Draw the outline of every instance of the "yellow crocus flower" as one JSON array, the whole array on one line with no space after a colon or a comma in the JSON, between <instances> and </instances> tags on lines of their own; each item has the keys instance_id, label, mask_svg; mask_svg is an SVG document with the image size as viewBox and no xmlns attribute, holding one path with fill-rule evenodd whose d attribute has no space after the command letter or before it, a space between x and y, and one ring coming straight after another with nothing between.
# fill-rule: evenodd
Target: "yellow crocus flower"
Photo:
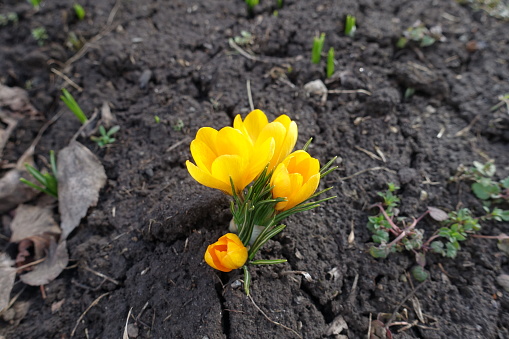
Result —
<instances>
[{"instance_id":1,"label":"yellow crocus flower","mask_svg":"<svg viewBox=\"0 0 509 339\"><path fill-rule=\"evenodd\" d=\"M236 234L229 233L219 238L217 242L208 246L204 256L205 261L212 267L223 272L229 272L235 269L242 267L245 263L248 257L248 251Z\"/></svg>"},{"instance_id":2,"label":"yellow crocus flower","mask_svg":"<svg viewBox=\"0 0 509 339\"><path fill-rule=\"evenodd\" d=\"M237 115L234 120L234 127L249 137L253 145L260 143L269 138L275 139L275 150L268 167L269 172L287 156L293 149L296 143L298 135L298 131L297 124L286 115L282 115L275 119L273 122L269 123L266 115L262 111L257 109L249 113L243 121L240 115Z\"/></svg>"},{"instance_id":3,"label":"yellow crocus flower","mask_svg":"<svg viewBox=\"0 0 509 339\"><path fill-rule=\"evenodd\" d=\"M228 194L232 195L230 179L231 178L237 192L241 191L261 173L269 162L274 153L275 143L273 138L268 138L254 145L248 137L240 131L231 127L225 127L218 131L210 127L205 127L198 130L196 137L191 143L190 147L191 153L196 165L187 160L186 165L189 172L194 179L205 186L218 189Z\"/></svg>"},{"instance_id":4,"label":"yellow crocus flower","mask_svg":"<svg viewBox=\"0 0 509 339\"><path fill-rule=\"evenodd\" d=\"M298 150L289 155L277 166L272 175L270 183L273 187L272 194L274 198L284 198L287 200L277 203L275 209L279 211L285 211L299 204L309 198L317 189L320 179L320 168L319 161L309 155L306 151Z\"/></svg>"}]
</instances>

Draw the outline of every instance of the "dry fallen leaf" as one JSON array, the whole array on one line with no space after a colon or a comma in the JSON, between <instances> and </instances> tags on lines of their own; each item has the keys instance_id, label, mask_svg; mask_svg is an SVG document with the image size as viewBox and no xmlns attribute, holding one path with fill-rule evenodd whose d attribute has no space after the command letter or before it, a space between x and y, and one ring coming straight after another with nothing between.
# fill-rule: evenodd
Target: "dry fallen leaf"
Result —
<instances>
[{"instance_id":1,"label":"dry fallen leaf","mask_svg":"<svg viewBox=\"0 0 509 339\"><path fill-rule=\"evenodd\" d=\"M0 106L0 121L6 125L5 129L0 127L0 159L2 159L3 148L4 148L12 132L16 127L18 123L21 119L21 117L13 114L9 114L3 111Z\"/></svg>"},{"instance_id":2,"label":"dry fallen leaf","mask_svg":"<svg viewBox=\"0 0 509 339\"><path fill-rule=\"evenodd\" d=\"M0 84L0 107L5 107L9 109L13 112L28 114L32 115L36 115L38 112L31 104L29 100L28 93L24 89L17 87L10 87Z\"/></svg>"},{"instance_id":3,"label":"dry fallen leaf","mask_svg":"<svg viewBox=\"0 0 509 339\"><path fill-rule=\"evenodd\" d=\"M38 286L47 284L56 278L63 270L67 266L69 259L65 240L58 244L54 241L51 242L46 260L35 266L33 270L20 276L21 281L32 286Z\"/></svg>"},{"instance_id":4,"label":"dry fallen leaf","mask_svg":"<svg viewBox=\"0 0 509 339\"><path fill-rule=\"evenodd\" d=\"M438 221L443 221L448 219L448 214L444 211L440 209L433 207L429 206L428 208L430 216L435 220Z\"/></svg>"},{"instance_id":5,"label":"dry fallen leaf","mask_svg":"<svg viewBox=\"0 0 509 339\"><path fill-rule=\"evenodd\" d=\"M328 327L326 333L327 336L336 336L340 335L343 330L347 330L348 326L346 322L342 316L341 315L337 317L336 317Z\"/></svg>"},{"instance_id":6,"label":"dry fallen leaf","mask_svg":"<svg viewBox=\"0 0 509 339\"><path fill-rule=\"evenodd\" d=\"M58 178L59 211L61 216L62 239L66 239L71 232L79 225L80 221L86 214L89 207L97 204L100 189L106 184L106 176L104 168L95 155L87 148L78 142L74 141L65 148L60 151L57 158Z\"/></svg>"},{"instance_id":7,"label":"dry fallen leaf","mask_svg":"<svg viewBox=\"0 0 509 339\"><path fill-rule=\"evenodd\" d=\"M31 176L24 170L16 168L7 172L0 180L0 214L11 210L20 204L33 199L39 192L31 188L27 185L19 181L23 177L29 180L33 180Z\"/></svg>"},{"instance_id":8,"label":"dry fallen leaf","mask_svg":"<svg viewBox=\"0 0 509 339\"><path fill-rule=\"evenodd\" d=\"M10 243L18 243L18 251L16 259L16 263L18 267L40 259L46 256L49 247L52 241L57 242L61 230L53 219L51 210L48 208L43 208L38 206L20 205L15 212L15 216L10 226L12 233ZM29 250L33 247L33 251Z\"/></svg>"},{"instance_id":9,"label":"dry fallen leaf","mask_svg":"<svg viewBox=\"0 0 509 339\"><path fill-rule=\"evenodd\" d=\"M0 253L0 312L4 310L8 306L10 298L10 293L13 287L15 279L16 273L16 268L12 267L14 262L9 256L4 253Z\"/></svg>"}]
</instances>

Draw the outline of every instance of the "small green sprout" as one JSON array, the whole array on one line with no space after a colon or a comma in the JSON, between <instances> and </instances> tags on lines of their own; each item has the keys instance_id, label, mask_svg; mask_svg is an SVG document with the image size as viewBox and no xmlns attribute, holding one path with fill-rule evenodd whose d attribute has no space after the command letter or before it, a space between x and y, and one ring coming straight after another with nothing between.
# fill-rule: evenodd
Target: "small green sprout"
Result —
<instances>
[{"instance_id":1,"label":"small green sprout","mask_svg":"<svg viewBox=\"0 0 509 339\"><path fill-rule=\"evenodd\" d=\"M276 6L279 10L280 9L282 8L284 4L284 0L276 0Z\"/></svg>"},{"instance_id":2,"label":"small green sprout","mask_svg":"<svg viewBox=\"0 0 509 339\"><path fill-rule=\"evenodd\" d=\"M355 16L349 15L347 15L346 19L344 32L346 36L352 37L352 39L355 34L356 30L356 20Z\"/></svg>"},{"instance_id":3,"label":"small green sprout","mask_svg":"<svg viewBox=\"0 0 509 339\"><path fill-rule=\"evenodd\" d=\"M51 169L52 173L43 174L32 166L28 164L25 165L26 169L42 186L42 187L35 184L31 182L24 178L20 178L20 181L31 187L47 194L56 198L58 198L58 191L57 170L55 156L53 149L50 152L50 161Z\"/></svg>"},{"instance_id":4,"label":"small green sprout","mask_svg":"<svg viewBox=\"0 0 509 339\"><path fill-rule=\"evenodd\" d=\"M506 202L509 202L509 177L506 178L499 181L495 181L491 178L495 175L496 167L493 161L489 161L484 164L476 161L473 162L473 167L466 169L461 166L460 167L455 177L451 178L452 181L465 180L473 181L471 188L476 197L482 200L487 204Z\"/></svg>"},{"instance_id":5,"label":"small green sprout","mask_svg":"<svg viewBox=\"0 0 509 339\"><path fill-rule=\"evenodd\" d=\"M415 93L415 88L411 87L407 87L409 88L406 88L404 95L404 99L406 100L412 97Z\"/></svg>"},{"instance_id":6,"label":"small green sprout","mask_svg":"<svg viewBox=\"0 0 509 339\"><path fill-rule=\"evenodd\" d=\"M474 234L481 230L481 221L489 220L500 221L509 221L509 212L498 208L489 209L485 207L486 216L474 217L468 207L447 213L437 208L430 207L416 219L398 216L400 199L394 192L399 188L392 184L388 184L389 188L384 192L377 193L384 201L371 206L379 209L380 213L374 216L368 217L367 229L372 233L372 240L376 245L369 249L370 254L376 258L385 258L391 253L405 251L413 252L418 265L411 270L415 280L424 281L428 275L424 268L426 264L425 253L430 252L440 254L445 257L455 258L461 247L459 243L466 240L468 236L501 240L509 237L504 235L500 236L486 236ZM424 236L424 230L417 228L420 221L427 215L442 225L425 241ZM484 173L492 173L492 168L479 166L476 170L480 170ZM507 183L509 187L509 177Z\"/></svg>"},{"instance_id":7,"label":"small green sprout","mask_svg":"<svg viewBox=\"0 0 509 339\"><path fill-rule=\"evenodd\" d=\"M425 47L433 45L437 41L441 42L446 41L445 35L443 37L441 26L435 26L429 29L418 19L412 26L408 28L403 32L403 36L399 39L396 45L399 48L403 48L411 41L418 42L420 47Z\"/></svg>"},{"instance_id":8,"label":"small green sprout","mask_svg":"<svg viewBox=\"0 0 509 339\"><path fill-rule=\"evenodd\" d=\"M80 123L85 124L88 120L86 116L83 112L79 105L71 94L64 88L62 90L63 95L60 96L60 98L67 106L78 119Z\"/></svg>"},{"instance_id":9,"label":"small green sprout","mask_svg":"<svg viewBox=\"0 0 509 339\"><path fill-rule=\"evenodd\" d=\"M15 24L18 23L19 19L17 13L13 12L9 12L7 15L1 14L0 15L0 26L5 26L11 23Z\"/></svg>"},{"instance_id":10,"label":"small green sprout","mask_svg":"<svg viewBox=\"0 0 509 339\"><path fill-rule=\"evenodd\" d=\"M113 143L116 139L112 137L113 135L121 129L118 125L111 127L107 132L104 126L100 125L99 128L100 137L92 136L91 135L91 140L97 143L98 146L102 148L109 144Z\"/></svg>"},{"instance_id":11,"label":"small green sprout","mask_svg":"<svg viewBox=\"0 0 509 339\"><path fill-rule=\"evenodd\" d=\"M76 3L73 6L73 8L75 12L76 16L79 19L77 20L82 20L84 19L86 14L85 10L80 4Z\"/></svg>"},{"instance_id":12,"label":"small green sprout","mask_svg":"<svg viewBox=\"0 0 509 339\"><path fill-rule=\"evenodd\" d=\"M499 95L497 99L499 100L499 103L490 108L490 111L495 111L505 104L506 106L507 112L509 115L509 93L507 93L505 94Z\"/></svg>"},{"instance_id":13,"label":"small green sprout","mask_svg":"<svg viewBox=\"0 0 509 339\"><path fill-rule=\"evenodd\" d=\"M154 117L155 122L158 124L160 123L160 117L156 115Z\"/></svg>"},{"instance_id":14,"label":"small green sprout","mask_svg":"<svg viewBox=\"0 0 509 339\"><path fill-rule=\"evenodd\" d=\"M330 47L327 57L327 66L326 68L327 78L329 78L334 74L335 66L334 61L335 63L334 56L334 48L332 47Z\"/></svg>"},{"instance_id":15,"label":"small green sprout","mask_svg":"<svg viewBox=\"0 0 509 339\"><path fill-rule=\"evenodd\" d=\"M240 36L235 36L234 39L233 39L236 44L240 46L244 46L249 45L253 43L253 37L251 33L247 31L242 30L240 33Z\"/></svg>"},{"instance_id":16,"label":"small green sprout","mask_svg":"<svg viewBox=\"0 0 509 339\"><path fill-rule=\"evenodd\" d=\"M248 12L251 16L253 13L255 5L256 7L259 3L259 0L245 0L246 5L247 5Z\"/></svg>"},{"instance_id":17,"label":"small green sprout","mask_svg":"<svg viewBox=\"0 0 509 339\"><path fill-rule=\"evenodd\" d=\"M464 5L465 4L469 4L475 11L480 9L485 11L491 16L504 20L509 20L509 2L502 0L455 0L460 4Z\"/></svg>"},{"instance_id":18,"label":"small green sprout","mask_svg":"<svg viewBox=\"0 0 509 339\"><path fill-rule=\"evenodd\" d=\"M27 0L33 7L34 9L38 10L40 7L41 2L42 4L42 0Z\"/></svg>"},{"instance_id":19,"label":"small green sprout","mask_svg":"<svg viewBox=\"0 0 509 339\"><path fill-rule=\"evenodd\" d=\"M49 37L44 27L38 27L33 29L32 29L31 33L33 37L37 42L39 46L43 46L45 43L45 42Z\"/></svg>"},{"instance_id":20,"label":"small green sprout","mask_svg":"<svg viewBox=\"0 0 509 339\"><path fill-rule=\"evenodd\" d=\"M172 126L172 129L175 131L180 131L182 130L184 126L184 122L180 119L178 119L176 123Z\"/></svg>"},{"instance_id":21,"label":"small green sprout","mask_svg":"<svg viewBox=\"0 0 509 339\"><path fill-rule=\"evenodd\" d=\"M75 33L71 31L72 32L69 32L66 42L66 45L69 49L77 51L83 47L83 41L79 39Z\"/></svg>"},{"instance_id":22,"label":"small green sprout","mask_svg":"<svg viewBox=\"0 0 509 339\"><path fill-rule=\"evenodd\" d=\"M313 41L312 54L312 63L316 64L320 64L321 55L324 43L325 37L325 33L321 33L320 37L315 37Z\"/></svg>"}]
</instances>

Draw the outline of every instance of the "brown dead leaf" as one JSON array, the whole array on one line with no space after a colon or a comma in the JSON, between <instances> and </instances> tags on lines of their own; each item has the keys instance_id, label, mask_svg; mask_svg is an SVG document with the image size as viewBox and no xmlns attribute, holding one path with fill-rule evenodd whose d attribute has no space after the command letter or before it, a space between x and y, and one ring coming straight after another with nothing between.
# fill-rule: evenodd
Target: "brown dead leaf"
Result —
<instances>
[{"instance_id":1,"label":"brown dead leaf","mask_svg":"<svg viewBox=\"0 0 509 339\"><path fill-rule=\"evenodd\" d=\"M15 279L16 273L16 268L12 267L14 262L9 256L4 253L0 253L0 312L4 310L9 304L10 297L10 293L13 287Z\"/></svg>"},{"instance_id":2,"label":"brown dead leaf","mask_svg":"<svg viewBox=\"0 0 509 339\"><path fill-rule=\"evenodd\" d=\"M43 208L38 206L20 205L15 212L15 217L11 224L12 235L11 236L10 242L19 242L27 238L44 234L45 233L60 234L61 230L53 219L51 210L47 208Z\"/></svg>"},{"instance_id":3,"label":"brown dead leaf","mask_svg":"<svg viewBox=\"0 0 509 339\"><path fill-rule=\"evenodd\" d=\"M9 138L12 132L15 128L22 117L12 114L8 114L0 109L0 121L7 126L4 128L0 128L0 160L2 159L3 149Z\"/></svg>"},{"instance_id":4,"label":"brown dead leaf","mask_svg":"<svg viewBox=\"0 0 509 339\"><path fill-rule=\"evenodd\" d=\"M33 189L24 183L20 182L20 178L24 177L28 180L34 180L25 170L16 168L7 172L0 180L0 214L11 210L20 204L33 199L39 192Z\"/></svg>"},{"instance_id":5,"label":"brown dead leaf","mask_svg":"<svg viewBox=\"0 0 509 339\"><path fill-rule=\"evenodd\" d=\"M60 151L57 158L58 178L59 186L58 190L59 200L59 210L61 218L62 239L66 239L71 232L79 225L80 221L86 214L89 207L97 204L100 189L105 185L107 179L104 168L95 155L87 148L78 142L72 141L68 146Z\"/></svg>"},{"instance_id":6,"label":"brown dead leaf","mask_svg":"<svg viewBox=\"0 0 509 339\"><path fill-rule=\"evenodd\" d=\"M51 209L42 207L26 205L20 205L15 212L15 216L10 226L12 233L10 242L18 244L18 250L15 262L17 267L24 266L47 256L49 248L52 242L58 241L61 230L53 219ZM30 266L29 270L33 269Z\"/></svg>"},{"instance_id":7,"label":"brown dead leaf","mask_svg":"<svg viewBox=\"0 0 509 339\"><path fill-rule=\"evenodd\" d=\"M13 112L32 115L36 115L38 112L31 104L29 100L28 93L24 89L17 87L10 87L0 84L0 107L4 107L8 109Z\"/></svg>"},{"instance_id":8,"label":"brown dead leaf","mask_svg":"<svg viewBox=\"0 0 509 339\"><path fill-rule=\"evenodd\" d=\"M63 270L67 266L69 259L65 240L58 244L52 240L49 249L47 257L43 262L35 266L33 270L20 276L21 281L32 286L38 286L47 284L56 278Z\"/></svg>"},{"instance_id":9,"label":"brown dead leaf","mask_svg":"<svg viewBox=\"0 0 509 339\"><path fill-rule=\"evenodd\" d=\"M57 312L61 309L62 306L65 301L65 299L63 299L57 302L54 302L51 306L51 310L52 314L56 313Z\"/></svg>"},{"instance_id":10,"label":"brown dead leaf","mask_svg":"<svg viewBox=\"0 0 509 339\"><path fill-rule=\"evenodd\" d=\"M444 211L440 209L433 207L429 206L428 208L430 216L435 220L438 221L443 221L448 219L448 214Z\"/></svg>"}]
</instances>

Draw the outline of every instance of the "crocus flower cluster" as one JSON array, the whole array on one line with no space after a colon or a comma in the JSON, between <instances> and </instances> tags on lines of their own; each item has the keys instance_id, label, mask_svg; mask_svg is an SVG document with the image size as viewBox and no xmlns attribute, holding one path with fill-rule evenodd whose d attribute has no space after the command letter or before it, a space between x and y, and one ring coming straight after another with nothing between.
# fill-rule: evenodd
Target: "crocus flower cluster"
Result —
<instances>
[{"instance_id":1,"label":"crocus flower cluster","mask_svg":"<svg viewBox=\"0 0 509 339\"><path fill-rule=\"evenodd\" d=\"M234 198L232 206L233 222L239 235L229 233L223 236L215 243L209 246L205 254L205 261L214 268L226 272L242 267L247 275L246 262L255 263L275 263L268 261L251 261L262 244L281 231L286 226L276 224L286 216L318 206L317 202L313 203L305 203L311 198L321 193L315 194L317 188L326 168L320 169L319 161L311 156L304 150L298 150L292 153L297 141L298 133L298 125L286 115L282 115L271 122L261 110L253 110L243 121L240 115L235 116L233 127L225 127L219 130L209 127L204 127L198 130L196 137L191 143L190 148L194 162L186 161L187 168L192 177L202 185L220 190ZM325 167L330 167L331 161Z\"/></svg>"}]
</instances>

